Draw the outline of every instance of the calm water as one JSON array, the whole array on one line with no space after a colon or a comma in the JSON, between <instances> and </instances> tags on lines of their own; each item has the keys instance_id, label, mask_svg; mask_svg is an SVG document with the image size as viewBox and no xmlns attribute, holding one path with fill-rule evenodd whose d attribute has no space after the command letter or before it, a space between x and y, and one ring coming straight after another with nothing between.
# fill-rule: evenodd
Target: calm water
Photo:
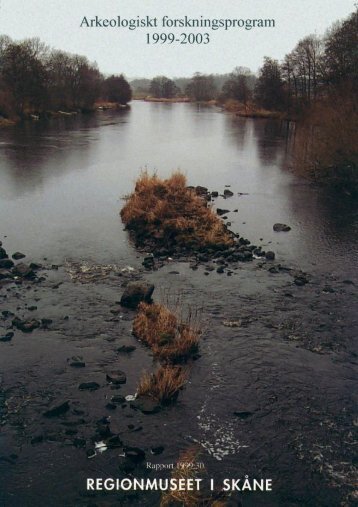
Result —
<instances>
[{"instance_id":1,"label":"calm water","mask_svg":"<svg viewBox=\"0 0 358 507\"><path fill-rule=\"evenodd\" d=\"M189 184L200 184L222 193L225 184L235 191L249 194L216 204L232 210L238 207L239 213L230 216L232 227L253 241L273 241L272 247L280 255L300 263L321 262L330 269L352 260L357 251L357 217L352 204L321 193L304 180L295 178L283 167L286 153L286 144L281 134L280 124L274 121L238 118L211 108L201 108L188 104L165 104L134 102L130 111L122 113L104 112L97 115L35 123L0 131L0 198L1 234L7 236L6 244L10 250L23 250L34 258L48 257L59 262L65 258L91 258L97 261L119 261L130 254L118 215L122 203L121 197L130 192L141 169L146 167L164 177L177 168L187 174ZM292 228L291 234L274 234L271 229L274 222L288 223Z\"/></svg>"}]
</instances>

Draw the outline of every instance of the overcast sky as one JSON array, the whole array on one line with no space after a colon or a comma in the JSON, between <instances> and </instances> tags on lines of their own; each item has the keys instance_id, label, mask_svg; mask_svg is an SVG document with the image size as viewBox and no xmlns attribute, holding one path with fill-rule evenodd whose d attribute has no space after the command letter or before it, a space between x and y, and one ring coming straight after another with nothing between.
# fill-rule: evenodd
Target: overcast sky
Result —
<instances>
[{"instance_id":1,"label":"overcast sky","mask_svg":"<svg viewBox=\"0 0 358 507\"><path fill-rule=\"evenodd\" d=\"M280 59L293 48L299 39L311 33L322 34L334 21L344 18L353 11L356 0L0 0L0 33L8 35L14 39L37 36L52 47L85 55L92 61L96 61L103 73L123 73L128 77L152 77L161 73L170 77L189 76L197 71L205 73L229 73L235 66L242 65L257 71L265 55ZM214 31L203 29L150 29L142 28L132 31L122 28L81 28L80 24L85 16L90 19L97 15L101 18L132 18L149 16L158 18L158 23L165 14L171 18L182 18L186 15L195 18L260 19L275 19L275 28L258 28L248 31L241 28L233 28L227 31ZM146 33L174 32L176 37L183 32L209 32L211 43L204 45L181 45L177 43L158 46L146 43Z\"/></svg>"}]
</instances>

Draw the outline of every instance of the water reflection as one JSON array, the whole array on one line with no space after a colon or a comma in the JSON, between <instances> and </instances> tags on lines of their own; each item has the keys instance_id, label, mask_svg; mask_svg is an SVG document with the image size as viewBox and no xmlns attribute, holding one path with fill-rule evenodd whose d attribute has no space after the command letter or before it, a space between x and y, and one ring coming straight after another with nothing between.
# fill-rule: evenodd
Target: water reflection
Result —
<instances>
[{"instance_id":1,"label":"water reflection","mask_svg":"<svg viewBox=\"0 0 358 507\"><path fill-rule=\"evenodd\" d=\"M228 183L235 195L225 202L219 199L216 204L239 212L230 216L233 229L258 243L261 237L277 251L279 257L303 263L324 257L326 265L335 265L337 252L342 258L354 249L356 215L350 208L285 170L287 145L285 138L286 124L275 120L240 118L211 107L205 108L190 104L174 104L134 102L130 111L105 111L92 115L55 119L48 122L30 123L0 131L0 210L3 234L7 234L12 249L30 252L36 257L45 251L48 256L90 257L109 263L127 255L127 238L118 216L121 205L120 197L130 192L140 169L147 167L165 177L178 167L187 174L190 184L203 184L221 193ZM287 222L292 228L291 233L278 235L271 230L274 222ZM237 192L247 192L240 198Z\"/></svg>"}]
</instances>

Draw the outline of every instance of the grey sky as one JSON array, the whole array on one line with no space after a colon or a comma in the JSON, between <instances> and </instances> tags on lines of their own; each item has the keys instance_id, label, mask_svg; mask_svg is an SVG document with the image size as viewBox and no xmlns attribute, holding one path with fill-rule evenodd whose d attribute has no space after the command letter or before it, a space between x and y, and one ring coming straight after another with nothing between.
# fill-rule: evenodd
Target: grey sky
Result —
<instances>
[{"instance_id":1,"label":"grey sky","mask_svg":"<svg viewBox=\"0 0 358 507\"><path fill-rule=\"evenodd\" d=\"M228 73L237 65L247 66L256 72L265 55L280 59L293 48L299 39L311 33L321 34L336 20L344 18L354 10L355 0L0 0L0 33L6 34L15 39L37 36L52 47L85 55L92 61L96 61L103 73L123 73L128 77L152 77L159 74L170 76L190 76L196 71L207 73ZM152 29L142 28L132 31L121 28L79 28L83 17L93 18L97 15L101 18L134 18L148 15L160 19L165 15L174 18L182 18L186 15L192 18L237 18L275 18L276 28L258 28L248 31L242 28L227 31L199 29ZM145 33L171 31L178 35L183 32L209 32L211 41L206 45L147 45Z\"/></svg>"}]
</instances>

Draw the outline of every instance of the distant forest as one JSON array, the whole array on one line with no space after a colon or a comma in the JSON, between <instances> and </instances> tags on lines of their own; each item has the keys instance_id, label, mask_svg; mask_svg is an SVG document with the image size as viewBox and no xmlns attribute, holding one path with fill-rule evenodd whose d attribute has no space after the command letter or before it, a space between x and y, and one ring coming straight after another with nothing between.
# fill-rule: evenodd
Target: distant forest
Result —
<instances>
[{"instance_id":1,"label":"distant forest","mask_svg":"<svg viewBox=\"0 0 358 507\"><path fill-rule=\"evenodd\" d=\"M61 110L66 111L88 111L92 110L96 101L100 100L122 104L127 104L131 99L132 94L130 86L123 75L104 77L100 72L96 64L89 62L86 57L50 48L38 38L27 39L22 41L12 41L7 35L1 35L0 40L0 116L10 119L17 118L23 119L31 114L42 115L48 112Z\"/></svg>"}]
</instances>

